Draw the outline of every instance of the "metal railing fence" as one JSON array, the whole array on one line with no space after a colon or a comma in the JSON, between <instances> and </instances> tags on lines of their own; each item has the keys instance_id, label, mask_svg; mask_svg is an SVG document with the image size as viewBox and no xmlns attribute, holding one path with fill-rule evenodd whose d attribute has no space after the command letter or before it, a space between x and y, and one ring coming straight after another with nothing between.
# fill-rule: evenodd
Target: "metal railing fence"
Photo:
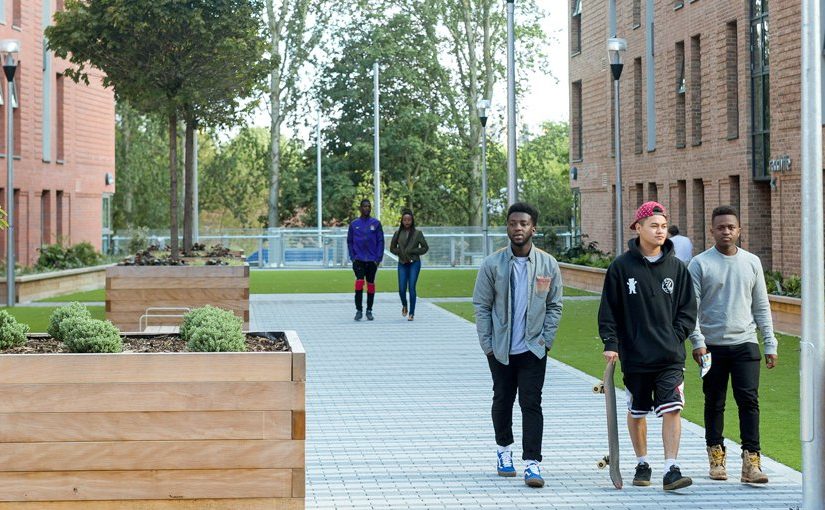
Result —
<instances>
[{"instance_id":1,"label":"metal railing fence","mask_svg":"<svg viewBox=\"0 0 825 510\"><path fill-rule=\"evenodd\" d=\"M350 265L346 241L347 227L335 227L320 230L284 228L268 229L225 229L218 231L206 229L199 234L199 242L209 246L217 244L243 251L251 266L263 268L296 267L345 267ZM430 248L422 258L422 263L429 267L477 267L483 258L483 233L480 227L453 226L449 227L419 227L424 234ZM568 249L580 242L580 235L566 227L552 227L541 230L554 232L555 250ZM128 256L126 248L132 236L132 232L127 231L105 238L103 244L111 255ZM508 245L506 229L502 226L488 229L489 253ZM169 230L151 230L148 236L150 243L163 246L169 243ZM398 260L388 251L394 230L385 230L385 249L384 266L395 267Z\"/></svg>"}]
</instances>

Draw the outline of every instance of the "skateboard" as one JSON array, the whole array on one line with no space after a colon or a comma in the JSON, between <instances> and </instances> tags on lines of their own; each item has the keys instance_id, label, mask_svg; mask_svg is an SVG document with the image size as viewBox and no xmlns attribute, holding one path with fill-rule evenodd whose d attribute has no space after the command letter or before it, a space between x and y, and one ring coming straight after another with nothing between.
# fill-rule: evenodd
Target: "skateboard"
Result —
<instances>
[{"instance_id":1,"label":"skateboard","mask_svg":"<svg viewBox=\"0 0 825 510\"><path fill-rule=\"evenodd\" d=\"M599 393L605 395L609 453L596 463L598 468L602 469L609 466L609 472L611 480L617 489L621 489L623 485L620 469L616 399L614 382L615 362L609 362L606 367L603 377L603 381L593 387L594 393Z\"/></svg>"}]
</instances>

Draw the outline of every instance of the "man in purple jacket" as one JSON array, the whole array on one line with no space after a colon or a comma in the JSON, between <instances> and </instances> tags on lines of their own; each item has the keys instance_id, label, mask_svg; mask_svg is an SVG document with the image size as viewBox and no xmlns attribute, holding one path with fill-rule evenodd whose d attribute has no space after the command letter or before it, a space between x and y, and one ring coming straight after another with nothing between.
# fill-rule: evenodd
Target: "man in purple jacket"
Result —
<instances>
[{"instance_id":1,"label":"man in purple jacket","mask_svg":"<svg viewBox=\"0 0 825 510\"><path fill-rule=\"evenodd\" d=\"M367 199L363 199L359 208L361 216L353 221L348 227L347 242L349 256L352 261L356 279L355 284L355 299L356 313L354 319L359 322L362 318L362 307L364 282L366 278L367 286L367 303L366 318L370 321L374 319L372 312L375 294L375 278L378 267L383 258L384 248L384 235L380 221L370 216L371 210L371 202Z\"/></svg>"}]
</instances>

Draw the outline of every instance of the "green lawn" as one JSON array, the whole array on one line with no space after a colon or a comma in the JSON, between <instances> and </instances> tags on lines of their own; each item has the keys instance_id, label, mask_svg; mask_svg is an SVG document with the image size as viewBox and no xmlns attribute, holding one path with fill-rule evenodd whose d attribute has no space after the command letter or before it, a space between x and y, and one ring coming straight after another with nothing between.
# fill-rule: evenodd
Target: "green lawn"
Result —
<instances>
[{"instance_id":1,"label":"green lawn","mask_svg":"<svg viewBox=\"0 0 825 510\"><path fill-rule=\"evenodd\" d=\"M254 294L281 293L344 293L353 291L354 275L350 269L342 270L326 269L324 270L254 270L250 272L250 292ZM449 270L423 269L419 278L417 291L421 297L470 297L472 293L477 271L473 269L457 269ZM96 302L105 301L105 293L102 289L59 296L42 300L42 302L63 302L67 301ZM376 279L377 290L381 292L398 290L396 269L379 269ZM564 292L566 296L584 296L593 294L579 289L565 288Z\"/></svg>"},{"instance_id":2,"label":"green lawn","mask_svg":"<svg viewBox=\"0 0 825 510\"><path fill-rule=\"evenodd\" d=\"M50 315L57 307L35 307L18 306L11 308L2 307L20 322L28 324L32 333L45 333L48 327L48 323ZM104 307L99 306L88 307L93 317L97 319L105 319L105 312Z\"/></svg>"},{"instance_id":3,"label":"green lawn","mask_svg":"<svg viewBox=\"0 0 825 510\"><path fill-rule=\"evenodd\" d=\"M765 454L797 470L801 470L801 448L799 438L799 338L785 335L779 335L779 364L773 370L762 369L760 390L761 428L761 445ZM601 355L602 343L598 336L596 316L599 305L598 301L567 301L564 305L561 325L552 352L553 357L595 377L602 377L605 363ZM697 367L691 359L687 365L685 387L686 405L682 416L695 423L703 425L703 397ZM726 436L738 442L738 418L736 404L729 390L725 418ZM440 306L470 321L474 321L472 303L439 303ZM738 448L731 449L731 455L738 455ZM656 438L651 438L651 445L659 444ZM618 378L616 386L622 386ZM547 396L552 402L552 395Z\"/></svg>"},{"instance_id":4,"label":"green lawn","mask_svg":"<svg viewBox=\"0 0 825 510\"><path fill-rule=\"evenodd\" d=\"M86 302L101 302L105 301L105 289L98 289L96 290L86 291L68 294L40 300L37 302L69 302L73 301Z\"/></svg>"}]
</instances>

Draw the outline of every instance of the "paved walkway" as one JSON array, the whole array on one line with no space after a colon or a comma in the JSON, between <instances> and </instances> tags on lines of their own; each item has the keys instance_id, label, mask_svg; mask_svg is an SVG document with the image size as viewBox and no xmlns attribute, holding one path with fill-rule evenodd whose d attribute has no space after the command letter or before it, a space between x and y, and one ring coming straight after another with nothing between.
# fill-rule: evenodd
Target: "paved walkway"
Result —
<instances>
[{"instance_id":1,"label":"paved walkway","mask_svg":"<svg viewBox=\"0 0 825 510\"><path fill-rule=\"evenodd\" d=\"M605 470L596 469L596 462L606 451L603 396L592 394L594 378L551 359L544 395L545 428L543 473L548 484L542 490L529 489L520 478L506 479L495 476L493 431L490 419L491 384L488 367L478 348L474 325L430 303L420 301L414 323L401 318L396 295L378 294L374 322L354 322L350 295L252 295L252 328L296 329L307 350L307 508L348 509L608 508L613 509L781 509L798 508L801 501L801 474L766 458L763 463L772 483L759 488L738 483L739 462L735 444L730 447L729 471L734 475L728 482L711 482L706 476L706 458L702 428L684 421L680 462L685 474L694 477L694 485L677 493L664 493L659 484L645 488L631 487L633 452L625 429L621 435L626 489L615 491ZM655 480L662 475L660 419L648 419ZM520 426L516 426L516 452L520 458ZM521 424L517 405L513 423Z\"/></svg>"}]
</instances>

